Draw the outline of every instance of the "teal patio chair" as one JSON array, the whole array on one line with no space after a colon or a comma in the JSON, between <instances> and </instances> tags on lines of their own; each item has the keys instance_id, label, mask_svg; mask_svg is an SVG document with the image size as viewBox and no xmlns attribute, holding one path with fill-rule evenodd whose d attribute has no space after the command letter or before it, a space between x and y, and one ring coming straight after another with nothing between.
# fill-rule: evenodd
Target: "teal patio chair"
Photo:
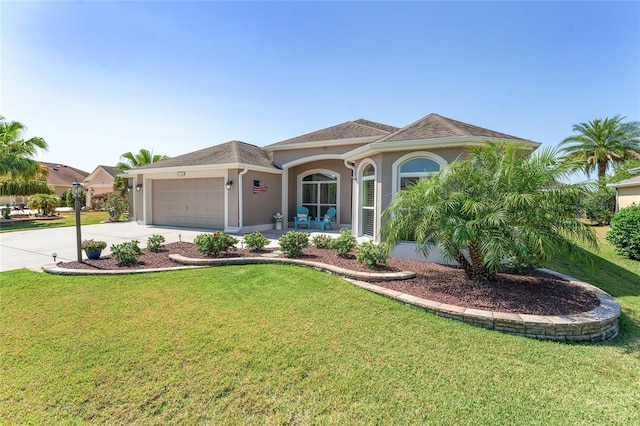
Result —
<instances>
[{"instance_id":1,"label":"teal patio chair","mask_svg":"<svg viewBox=\"0 0 640 426\"><path fill-rule=\"evenodd\" d=\"M322 217L318 217L315 219L314 226L323 231L324 231L326 226L332 229L332 222L336 216L336 209L332 207L328 209L326 214Z\"/></svg>"},{"instance_id":2,"label":"teal patio chair","mask_svg":"<svg viewBox=\"0 0 640 426\"><path fill-rule=\"evenodd\" d=\"M311 228L311 219L309 216L309 209L301 206L297 209L297 213L294 217L294 228L297 229L299 225L306 225L308 230L309 229Z\"/></svg>"}]
</instances>

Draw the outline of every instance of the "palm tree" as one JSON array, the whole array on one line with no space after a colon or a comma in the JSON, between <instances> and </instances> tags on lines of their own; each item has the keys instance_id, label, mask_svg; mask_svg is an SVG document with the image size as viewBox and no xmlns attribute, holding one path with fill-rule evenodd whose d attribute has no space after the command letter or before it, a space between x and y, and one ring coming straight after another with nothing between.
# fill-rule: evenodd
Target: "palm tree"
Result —
<instances>
[{"instance_id":1,"label":"palm tree","mask_svg":"<svg viewBox=\"0 0 640 426\"><path fill-rule=\"evenodd\" d=\"M121 172L152 163L171 158L165 155L153 154L153 152L146 149L140 149L139 153L135 154L131 152L124 153L121 157L121 161L116 164L116 169ZM114 191L116 191L123 195L127 192L127 185L128 187L127 179L116 177L114 180Z\"/></svg>"},{"instance_id":2,"label":"palm tree","mask_svg":"<svg viewBox=\"0 0 640 426\"><path fill-rule=\"evenodd\" d=\"M589 175L596 168L600 187L605 187L605 176L609 165L640 155L640 122L634 121L625 123L621 122L625 117L617 115L612 118L598 119L585 123L581 123L573 126L573 131L579 133L565 138L559 146L565 146L563 150L567 159L574 162L576 167L585 171Z\"/></svg>"},{"instance_id":3,"label":"palm tree","mask_svg":"<svg viewBox=\"0 0 640 426\"><path fill-rule=\"evenodd\" d=\"M22 123L14 121L8 123L4 117L0 116L0 175L15 181L27 181L36 177L41 178L44 172L46 177L46 172L37 161L33 159L39 148L47 151L48 147L44 139L40 137L33 137L27 140L23 139L27 129Z\"/></svg>"},{"instance_id":4,"label":"palm tree","mask_svg":"<svg viewBox=\"0 0 640 426\"><path fill-rule=\"evenodd\" d=\"M579 185L557 185L556 181L571 174L571 165L559 159L556 149L546 148L531 156L527 145L498 141L488 141L482 146L473 148L468 159L452 163L432 177L422 179L397 195L383 215L386 220L381 236L392 246L409 239L415 239L417 249L425 254L436 247L445 259L456 261L472 280L490 280L507 265L517 269L527 269L561 253L576 257L585 254L577 242L595 246L597 241L591 227L575 219L575 208L585 189Z\"/></svg>"},{"instance_id":5,"label":"palm tree","mask_svg":"<svg viewBox=\"0 0 640 426\"><path fill-rule=\"evenodd\" d=\"M144 149L140 149L139 153L135 154L128 152L122 155L121 158L127 161L123 162L119 162L116 166L116 168L122 171L129 170L129 169L153 163L166 159L171 158L165 155L155 154L151 151Z\"/></svg>"}]
</instances>

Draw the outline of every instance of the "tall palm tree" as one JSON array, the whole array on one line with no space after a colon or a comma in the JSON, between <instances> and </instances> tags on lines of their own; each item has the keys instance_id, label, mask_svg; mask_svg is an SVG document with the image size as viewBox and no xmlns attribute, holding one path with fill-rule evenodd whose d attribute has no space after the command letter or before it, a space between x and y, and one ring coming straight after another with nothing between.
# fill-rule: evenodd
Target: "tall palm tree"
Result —
<instances>
[{"instance_id":1,"label":"tall palm tree","mask_svg":"<svg viewBox=\"0 0 640 426\"><path fill-rule=\"evenodd\" d=\"M575 163L576 168L584 170L588 177L592 171L597 170L599 185L603 188L606 182L605 178L608 167L612 164L623 161L635 156L640 156L640 122L636 121L623 123L624 117L617 115L612 118L598 119L585 123L581 123L573 126L573 131L579 133L565 138L559 146L564 146L563 151L567 159Z\"/></svg>"},{"instance_id":2,"label":"tall palm tree","mask_svg":"<svg viewBox=\"0 0 640 426\"><path fill-rule=\"evenodd\" d=\"M146 149L140 149L138 153L134 154L131 152L124 153L121 157L121 161L116 164L116 169L121 172L152 163L171 158L165 155L153 154L153 152ZM116 191L123 195L127 192L127 179L116 177L114 180L114 191Z\"/></svg>"},{"instance_id":3,"label":"tall palm tree","mask_svg":"<svg viewBox=\"0 0 640 426\"><path fill-rule=\"evenodd\" d=\"M507 265L524 269L536 265L560 253L578 257L585 255L577 242L595 245L597 241L590 226L575 220L575 207L584 190L580 185L557 185L556 181L570 174L570 164L559 159L556 150L550 148L542 149L532 156L526 145L499 141L488 141L482 146L473 148L468 159L455 161L430 178L422 179L397 195L382 216L387 220L382 231L383 238L392 246L411 238L415 240L417 249L426 254L438 248L443 258L456 261L471 279L482 281L491 279Z\"/></svg>"},{"instance_id":4,"label":"tall palm tree","mask_svg":"<svg viewBox=\"0 0 640 426\"><path fill-rule=\"evenodd\" d=\"M42 177L43 171L46 172L37 161L36 162L33 158L39 149L47 150L48 146L44 139L40 137L35 137L25 140L26 127L22 123L14 121L8 123L4 117L0 116L0 176L15 180L27 181L31 179Z\"/></svg>"},{"instance_id":5,"label":"tall palm tree","mask_svg":"<svg viewBox=\"0 0 640 426\"><path fill-rule=\"evenodd\" d=\"M155 154L151 151L144 149L140 149L139 153L135 154L131 152L126 152L120 157L126 161L119 162L116 166L116 168L122 171L129 170L129 169L153 163L166 159L171 158L165 155Z\"/></svg>"}]
</instances>

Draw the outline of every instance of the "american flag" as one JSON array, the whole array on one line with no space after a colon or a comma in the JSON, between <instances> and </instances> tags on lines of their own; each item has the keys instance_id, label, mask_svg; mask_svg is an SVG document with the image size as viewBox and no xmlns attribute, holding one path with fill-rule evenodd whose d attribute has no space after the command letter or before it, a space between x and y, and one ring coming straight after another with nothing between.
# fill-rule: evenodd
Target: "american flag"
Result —
<instances>
[{"instance_id":1,"label":"american flag","mask_svg":"<svg viewBox=\"0 0 640 426\"><path fill-rule=\"evenodd\" d=\"M254 180L253 183L253 193L265 192L267 191L267 187L265 183L259 180Z\"/></svg>"}]
</instances>

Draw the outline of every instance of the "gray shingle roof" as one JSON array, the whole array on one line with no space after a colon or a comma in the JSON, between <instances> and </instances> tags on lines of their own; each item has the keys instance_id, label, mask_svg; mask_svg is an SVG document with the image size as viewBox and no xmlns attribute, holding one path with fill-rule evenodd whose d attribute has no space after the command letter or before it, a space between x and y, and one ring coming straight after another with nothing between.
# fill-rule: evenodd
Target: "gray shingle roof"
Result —
<instances>
[{"instance_id":1,"label":"gray shingle roof","mask_svg":"<svg viewBox=\"0 0 640 426\"><path fill-rule=\"evenodd\" d=\"M364 137L377 136L382 137L398 129L398 128L380 123L361 119L354 121L350 121L306 134L289 139L269 145L266 147L302 143L346 139Z\"/></svg>"},{"instance_id":2,"label":"gray shingle roof","mask_svg":"<svg viewBox=\"0 0 640 426\"><path fill-rule=\"evenodd\" d=\"M218 145L164 160L136 168L136 170L187 166L211 165L230 163L236 163L268 167L273 167L267 153L257 146L234 140Z\"/></svg>"},{"instance_id":3,"label":"gray shingle roof","mask_svg":"<svg viewBox=\"0 0 640 426\"><path fill-rule=\"evenodd\" d=\"M524 139L514 136L465 123L435 114L430 114L378 140L377 142L402 141L439 138L448 137L457 137L470 136L503 139L520 140Z\"/></svg>"},{"instance_id":4,"label":"gray shingle roof","mask_svg":"<svg viewBox=\"0 0 640 426\"><path fill-rule=\"evenodd\" d=\"M112 176L115 177L117 176L117 170L114 166L110 166L100 165L97 167L101 167L106 172Z\"/></svg>"},{"instance_id":5,"label":"gray shingle roof","mask_svg":"<svg viewBox=\"0 0 640 426\"><path fill-rule=\"evenodd\" d=\"M631 178L618 182L608 185L609 186L615 187L620 186L636 186L636 184L640 186L640 176L636 176Z\"/></svg>"},{"instance_id":6,"label":"gray shingle roof","mask_svg":"<svg viewBox=\"0 0 640 426\"><path fill-rule=\"evenodd\" d=\"M364 125L378 129L390 133L391 133L396 131L400 129L397 127L364 119L357 119L359 120L354 120L354 123L356 123Z\"/></svg>"}]
</instances>

